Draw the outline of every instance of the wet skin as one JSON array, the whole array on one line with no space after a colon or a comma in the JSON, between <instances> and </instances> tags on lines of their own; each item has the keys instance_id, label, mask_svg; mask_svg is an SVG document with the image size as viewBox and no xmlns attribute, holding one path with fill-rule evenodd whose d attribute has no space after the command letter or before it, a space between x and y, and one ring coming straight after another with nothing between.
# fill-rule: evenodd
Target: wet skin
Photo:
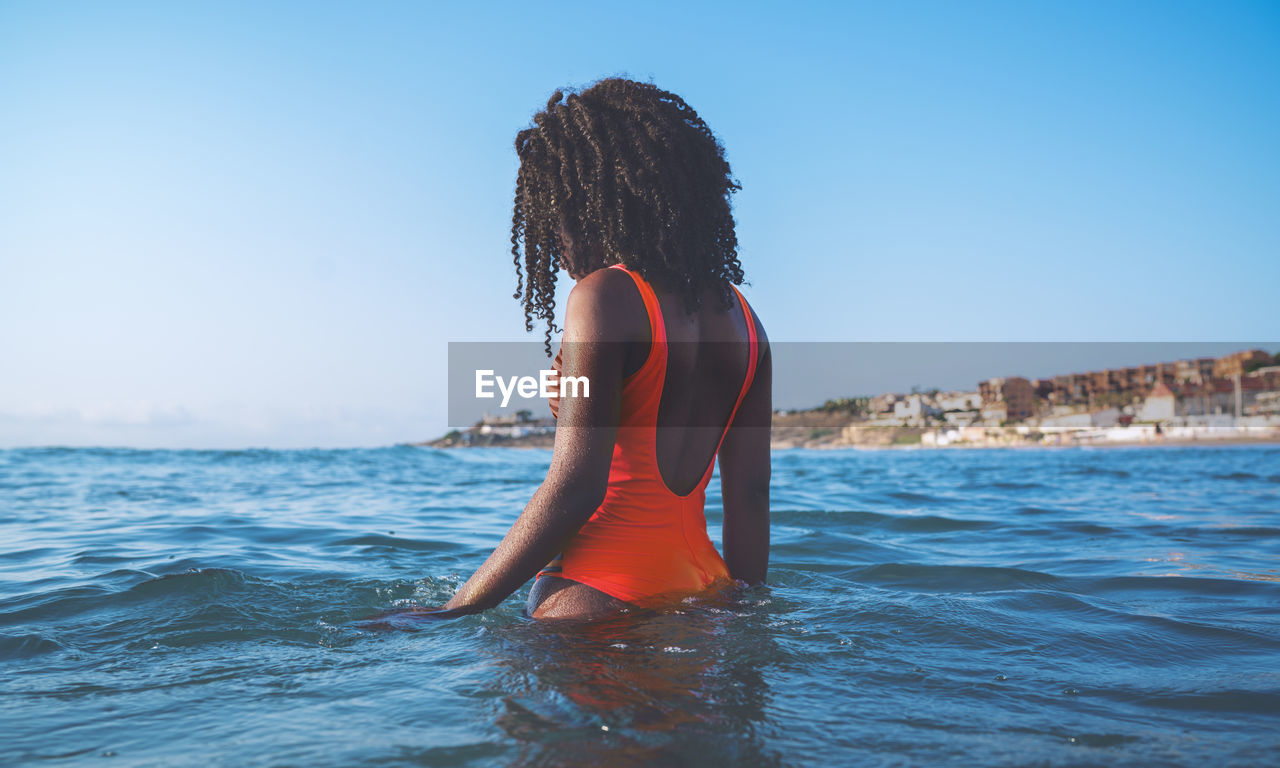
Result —
<instances>
[{"instance_id":1,"label":"wet skin","mask_svg":"<svg viewBox=\"0 0 1280 768\"><path fill-rule=\"evenodd\" d=\"M534 619L586 619L603 618L621 613L629 608L628 604L587 585L565 578L549 575L536 578L526 601L526 613Z\"/></svg>"}]
</instances>

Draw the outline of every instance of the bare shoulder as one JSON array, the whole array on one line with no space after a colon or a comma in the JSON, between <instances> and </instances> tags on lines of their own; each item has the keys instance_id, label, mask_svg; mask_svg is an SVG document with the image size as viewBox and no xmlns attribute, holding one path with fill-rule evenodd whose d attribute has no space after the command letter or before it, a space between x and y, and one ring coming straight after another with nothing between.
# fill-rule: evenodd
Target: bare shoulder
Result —
<instances>
[{"instance_id":1,"label":"bare shoulder","mask_svg":"<svg viewBox=\"0 0 1280 768\"><path fill-rule=\"evenodd\" d=\"M762 359L768 356L769 348L769 340L765 328L756 311L754 306L748 303L747 307L751 315L756 331L759 348L759 352Z\"/></svg>"},{"instance_id":2,"label":"bare shoulder","mask_svg":"<svg viewBox=\"0 0 1280 768\"><path fill-rule=\"evenodd\" d=\"M578 281L570 293L571 302L576 297L580 302L602 303L615 302L631 298L642 305L633 278L621 269L601 268L587 275Z\"/></svg>"},{"instance_id":3,"label":"bare shoulder","mask_svg":"<svg viewBox=\"0 0 1280 768\"><path fill-rule=\"evenodd\" d=\"M581 338L594 338L610 340L630 340L642 335L647 338L648 324L644 303L631 277L621 270L605 268L596 271L580 279L569 293L565 313L566 333Z\"/></svg>"}]
</instances>

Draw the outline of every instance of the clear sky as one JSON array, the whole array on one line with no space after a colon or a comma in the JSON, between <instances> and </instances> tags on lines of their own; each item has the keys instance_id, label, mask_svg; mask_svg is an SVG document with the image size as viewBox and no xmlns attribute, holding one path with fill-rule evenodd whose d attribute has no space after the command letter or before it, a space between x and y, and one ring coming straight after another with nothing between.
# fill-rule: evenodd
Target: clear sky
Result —
<instances>
[{"instance_id":1,"label":"clear sky","mask_svg":"<svg viewBox=\"0 0 1280 768\"><path fill-rule=\"evenodd\" d=\"M687 98L722 139L742 190L734 204L749 297L776 341L1260 341L1280 339L1280 4L1271 2L605 3L236 3L8 2L0 13L0 445L86 444L190 447L379 445L434 437L443 427L447 341L525 339L508 248L515 136L555 88L619 74L654 82Z\"/></svg>"}]
</instances>

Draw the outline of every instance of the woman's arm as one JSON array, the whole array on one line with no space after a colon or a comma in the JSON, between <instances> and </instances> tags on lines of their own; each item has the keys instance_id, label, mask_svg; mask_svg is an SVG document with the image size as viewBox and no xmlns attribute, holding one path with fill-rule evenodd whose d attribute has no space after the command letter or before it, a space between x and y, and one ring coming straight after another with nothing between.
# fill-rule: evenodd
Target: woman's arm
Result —
<instances>
[{"instance_id":1,"label":"woman's arm","mask_svg":"<svg viewBox=\"0 0 1280 768\"><path fill-rule=\"evenodd\" d=\"M567 300L561 376L586 376L589 382L589 397L566 397L560 401L551 465L547 477L493 553L443 608L454 613L473 613L498 605L555 557L604 500L619 418L626 344L617 342L634 330L619 308L627 298L621 291L631 288L631 278L621 271L605 269L583 278L572 290Z\"/></svg>"},{"instance_id":2,"label":"woman's arm","mask_svg":"<svg viewBox=\"0 0 1280 768\"><path fill-rule=\"evenodd\" d=\"M772 411L771 387L772 371L770 350L763 329L752 315L757 325L762 352L751 388L745 396L720 449L719 456L722 496L724 509L723 534L724 559L732 577L753 584L764 583L767 575L770 536L769 489L771 467L770 442Z\"/></svg>"}]
</instances>

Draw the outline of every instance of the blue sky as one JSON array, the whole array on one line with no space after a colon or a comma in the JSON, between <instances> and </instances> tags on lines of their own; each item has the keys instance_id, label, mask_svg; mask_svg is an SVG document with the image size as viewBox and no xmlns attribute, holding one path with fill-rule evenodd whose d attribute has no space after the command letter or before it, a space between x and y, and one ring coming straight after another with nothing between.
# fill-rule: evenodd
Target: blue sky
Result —
<instances>
[{"instance_id":1,"label":"blue sky","mask_svg":"<svg viewBox=\"0 0 1280 768\"><path fill-rule=\"evenodd\" d=\"M524 339L507 243L516 162L511 141L555 88L617 74L653 81L686 97L721 137L742 188L735 205L749 297L777 341L1218 341L1280 339L1275 293L1280 267L1280 6L1266 2L713 4L119 3L10 2L0 9L0 332L0 445L73 444L216 447L378 445L431 437L443 428L447 341Z\"/></svg>"}]
</instances>

